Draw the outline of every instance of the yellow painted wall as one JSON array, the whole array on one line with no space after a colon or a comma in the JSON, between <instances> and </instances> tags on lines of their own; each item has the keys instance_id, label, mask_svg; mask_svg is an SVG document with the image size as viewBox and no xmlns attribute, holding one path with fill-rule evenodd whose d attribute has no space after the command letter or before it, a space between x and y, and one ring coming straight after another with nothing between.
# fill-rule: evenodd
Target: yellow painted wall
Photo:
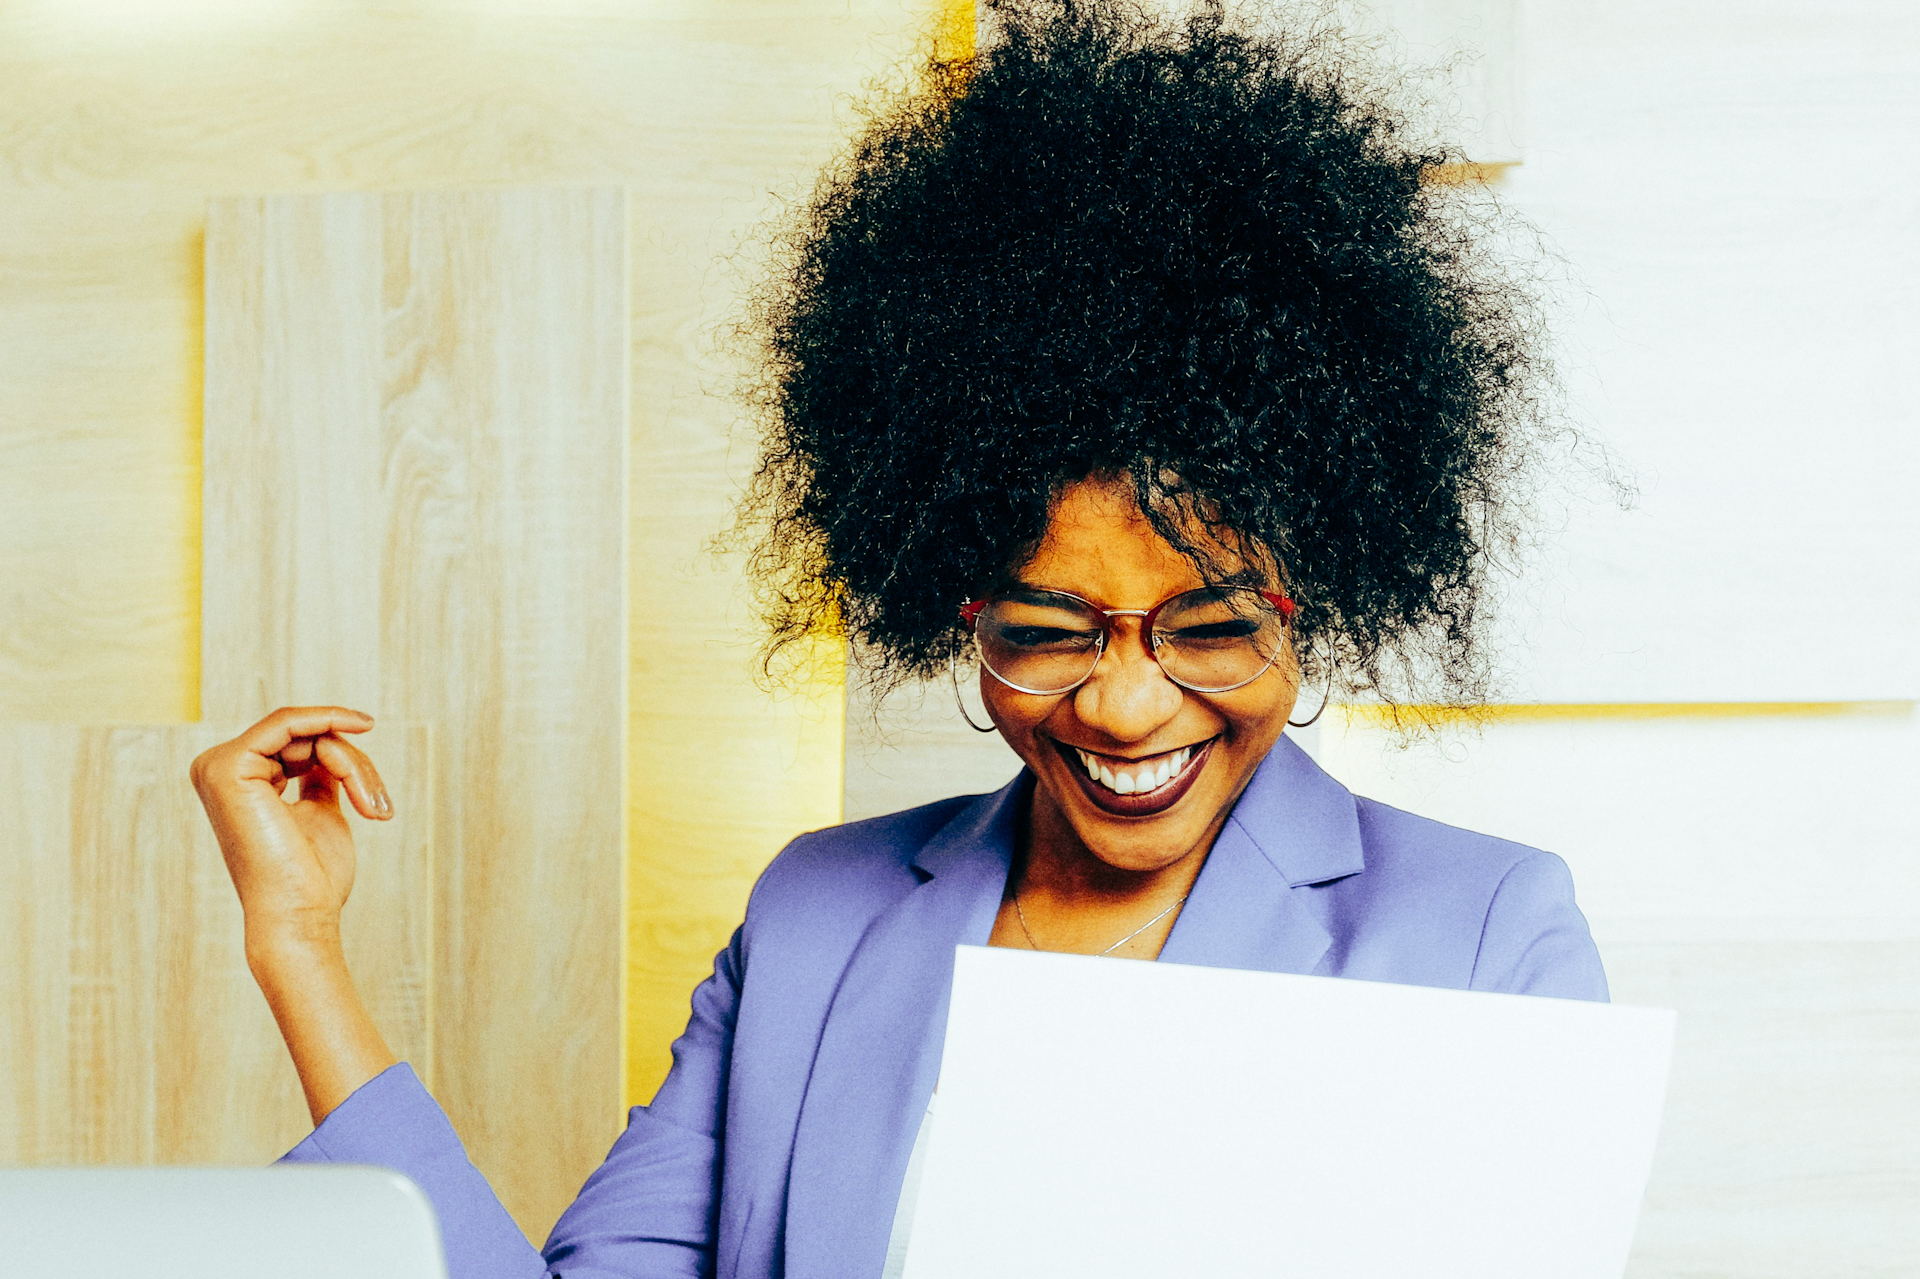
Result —
<instances>
[{"instance_id":1,"label":"yellow painted wall","mask_svg":"<svg viewBox=\"0 0 1920 1279\"><path fill-rule=\"evenodd\" d=\"M245 193L555 184L623 184L631 190L632 386L629 960L628 1095L644 1101L666 1070L666 1044L685 1019L687 992L738 919L750 879L789 836L839 819L843 711L837 686L773 698L755 684L754 638L736 565L705 553L752 455L724 393L729 369L712 340L752 262L741 237L769 210L768 192L798 192L854 122L851 100L872 80L895 81L928 38L971 39L971 5L902 0L427 0L365 6L241 0L18 0L0 9L0 463L0 720L160 724L198 719L201 262L207 199Z\"/></svg>"}]
</instances>

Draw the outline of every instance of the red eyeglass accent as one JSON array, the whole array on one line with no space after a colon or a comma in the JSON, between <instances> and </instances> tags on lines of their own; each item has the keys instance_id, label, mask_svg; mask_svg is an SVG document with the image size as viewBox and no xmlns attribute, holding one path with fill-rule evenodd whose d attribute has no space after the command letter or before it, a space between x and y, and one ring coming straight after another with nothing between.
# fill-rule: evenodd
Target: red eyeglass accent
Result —
<instances>
[{"instance_id":1,"label":"red eyeglass accent","mask_svg":"<svg viewBox=\"0 0 1920 1279\"><path fill-rule=\"evenodd\" d=\"M1261 590L1256 592L1274 607L1285 618L1290 619L1297 609L1296 603L1288 595ZM958 611L970 632L975 627L979 614L990 601L988 597L964 604ZM1157 605L1154 611L1159 611Z\"/></svg>"}]
</instances>

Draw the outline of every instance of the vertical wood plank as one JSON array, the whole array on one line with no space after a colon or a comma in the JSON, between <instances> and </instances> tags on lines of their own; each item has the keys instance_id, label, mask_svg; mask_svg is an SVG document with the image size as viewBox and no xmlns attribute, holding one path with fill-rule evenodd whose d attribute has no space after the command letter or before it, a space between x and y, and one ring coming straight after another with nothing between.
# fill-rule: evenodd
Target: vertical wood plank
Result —
<instances>
[{"instance_id":1,"label":"vertical wood plank","mask_svg":"<svg viewBox=\"0 0 1920 1279\"><path fill-rule=\"evenodd\" d=\"M210 222L203 704L208 715L254 716L279 703L339 702L437 724L434 1089L509 1209L533 1238L543 1236L619 1130L626 474L626 199L614 189L281 197L218 203Z\"/></svg>"},{"instance_id":2,"label":"vertical wood plank","mask_svg":"<svg viewBox=\"0 0 1920 1279\"><path fill-rule=\"evenodd\" d=\"M247 718L286 698L372 708L379 696L381 390L381 196L345 193L321 199L248 199L213 201L208 213L202 607L202 716Z\"/></svg>"},{"instance_id":3,"label":"vertical wood plank","mask_svg":"<svg viewBox=\"0 0 1920 1279\"><path fill-rule=\"evenodd\" d=\"M0 775L22 778L21 801L0 807L0 845L15 853L0 862L9 968L0 1032L0 1164L260 1163L286 1150L308 1127L301 1091L269 1012L246 967L241 915L213 836L187 778L193 757L243 726L206 725L100 728L29 725L0 728ZM427 726L387 724L372 743L397 804L394 822L354 824L360 866L345 923L345 947L363 991L396 1051L420 1061L430 1058L432 741Z\"/></svg>"},{"instance_id":4,"label":"vertical wood plank","mask_svg":"<svg viewBox=\"0 0 1920 1279\"><path fill-rule=\"evenodd\" d=\"M162 921L178 922L180 894L157 891L164 879L152 863L155 842L165 845L164 820L153 810L156 762L136 731L82 731L74 738L70 855L73 868L68 951L70 1036L68 1066L73 1105L69 1118L73 1156L83 1164L145 1164L155 1162L157 1048L152 961Z\"/></svg>"},{"instance_id":5,"label":"vertical wood plank","mask_svg":"<svg viewBox=\"0 0 1920 1279\"><path fill-rule=\"evenodd\" d=\"M64 1156L70 1101L68 1062L70 1031L68 952L73 864L68 846L74 813L71 763L80 729L34 726L0 730L0 777L8 780L10 792L0 807L0 957L5 967L0 986L0 1164L53 1162Z\"/></svg>"},{"instance_id":6,"label":"vertical wood plank","mask_svg":"<svg viewBox=\"0 0 1920 1279\"><path fill-rule=\"evenodd\" d=\"M0 402L0 687L0 719L12 722L182 722L197 719L201 236L204 195L187 199L139 181L111 198L96 189L25 179L10 162L0 164ZM28 95L18 73L18 11L0 5L0 95L12 120Z\"/></svg>"}]
</instances>

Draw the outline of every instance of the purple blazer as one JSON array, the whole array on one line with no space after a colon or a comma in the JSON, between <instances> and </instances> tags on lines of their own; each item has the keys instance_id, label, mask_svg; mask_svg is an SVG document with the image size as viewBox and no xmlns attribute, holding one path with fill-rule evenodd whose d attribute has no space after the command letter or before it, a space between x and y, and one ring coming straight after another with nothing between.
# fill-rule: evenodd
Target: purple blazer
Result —
<instances>
[{"instance_id":1,"label":"purple blazer","mask_svg":"<svg viewBox=\"0 0 1920 1279\"><path fill-rule=\"evenodd\" d=\"M1033 785L1026 772L995 794L955 799L800 836L773 861L752 891L744 923L693 996L691 1021L674 1048L674 1068L650 1105L632 1109L628 1127L538 1253L527 1243L467 1158L450 1124L404 1063L359 1089L286 1158L384 1164L413 1177L436 1205L454 1279L718 1276L722 1279L862 1279L880 1274L906 1163L937 1078L955 945L987 942L1011 866L1017 818ZM1607 998L1604 974L1565 865L1555 855L1433 822L1351 794L1284 737L1262 763L1219 837L1159 958L1170 962L1596 1000Z\"/></svg>"}]
</instances>

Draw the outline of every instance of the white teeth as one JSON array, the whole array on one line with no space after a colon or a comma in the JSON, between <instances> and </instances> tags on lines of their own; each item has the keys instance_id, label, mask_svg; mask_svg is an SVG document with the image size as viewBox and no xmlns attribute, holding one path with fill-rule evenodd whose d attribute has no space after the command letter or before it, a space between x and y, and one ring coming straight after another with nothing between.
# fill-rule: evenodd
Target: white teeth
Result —
<instances>
[{"instance_id":1,"label":"white teeth","mask_svg":"<svg viewBox=\"0 0 1920 1279\"><path fill-rule=\"evenodd\" d=\"M1132 773L1123 771L1116 773L1097 756L1075 747L1076 753L1092 779L1118 794L1147 793L1158 789L1183 773L1193 758L1195 748L1181 748L1156 766L1147 767Z\"/></svg>"}]
</instances>

